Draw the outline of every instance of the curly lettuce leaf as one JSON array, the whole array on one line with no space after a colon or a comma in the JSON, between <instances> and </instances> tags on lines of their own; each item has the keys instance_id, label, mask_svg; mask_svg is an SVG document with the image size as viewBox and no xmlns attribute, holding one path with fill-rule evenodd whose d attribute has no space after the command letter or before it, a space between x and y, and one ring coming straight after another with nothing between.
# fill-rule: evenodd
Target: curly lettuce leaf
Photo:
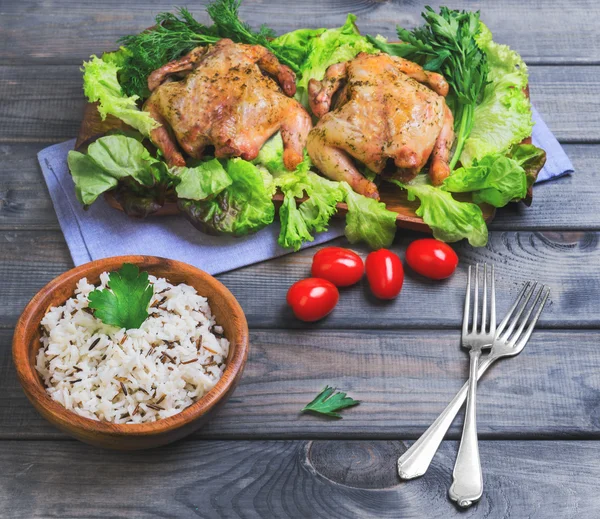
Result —
<instances>
[{"instance_id":1,"label":"curly lettuce leaf","mask_svg":"<svg viewBox=\"0 0 600 519\"><path fill-rule=\"evenodd\" d=\"M420 205L416 212L432 230L435 238L442 241L451 242L467 239L472 246L481 247L487 245L488 231L481 209L476 204L455 200L449 192L431 185L423 174L408 184L404 184L398 181L391 180L400 187L407 190L409 200L419 199Z\"/></svg>"},{"instance_id":2,"label":"curly lettuce leaf","mask_svg":"<svg viewBox=\"0 0 600 519\"><path fill-rule=\"evenodd\" d=\"M295 251L299 250L302 244L306 242L312 242L314 238L311 233L311 229L297 206L294 196L286 194L279 212L280 221L281 227L278 239L278 243L281 247L294 249Z\"/></svg>"},{"instance_id":3,"label":"curly lettuce leaf","mask_svg":"<svg viewBox=\"0 0 600 519\"><path fill-rule=\"evenodd\" d=\"M519 55L507 46L495 43L488 28L480 21L480 30L476 38L477 44L486 55L488 63L488 80L481 103L475 107L473 128L461 155L460 160L463 165L471 165L475 159L481 159L486 155L496 153L505 153L512 145L520 142L531 134L533 126L530 102L525 92L528 82L527 67Z\"/></svg>"},{"instance_id":4,"label":"curly lettuce leaf","mask_svg":"<svg viewBox=\"0 0 600 519\"><path fill-rule=\"evenodd\" d=\"M346 222L345 234L350 243L365 242L374 250L388 247L392 244L396 229L396 213L386 209L385 204L358 194L345 182L340 182L346 194L345 201L348 207Z\"/></svg>"},{"instance_id":5,"label":"curly lettuce leaf","mask_svg":"<svg viewBox=\"0 0 600 519\"><path fill-rule=\"evenodd\" d=\"M309 171L308 176L310 186L308 190L309 199L302 203L299 209L302 216L311 230L315 232L322 232L327 230L330 219L337 210L337 203L342 202L345 198L345 193L340 183L331 181Z\"/></svg>"},{"instance_id":6,"label":"curly lettuce leaf","mask_svg":"<svg viewBox=\"0 0 600 519\"><path fill-rule=\"evenodd\" d=\"M286 33L274 39L270 42L272 47L283 53L299 67L305 61L309 51L308 46L310 41L328 30L324 28L319 29L301 29Z\"/></svg>"},{"instance_id":7,"label":"curly lettuce leaf","mask_svg":"<svg viewBox=\"0 0 600 519\"><path fill-rule=\"evenodd\" d=\"M231 185L209 200L199 201L184 199L178 199L178 205L190 221L201 230L209 234L225 234L237 236L243 236L256 232L273 222L275 210L272 200L273 184L269 174L261 170L251 163L242 159L236 158L227 161L227 173L232 181Z\"/></svg>"},{"instance_id":8,"label":"curly lettuce leaf","mask_svg":"<svg viewBox=\"0 0 600 519\"><path fill-rule=\"evenodd\" d=\"M179 183L176 187L176 192L179 197L192 200L204 200L218 194L232 184L231 179L218 159L212 159L193 167L182 167L174 168L170 171L179 179Z\"/></svg>"},{"instance_id":9,"label":"curly lettuce leaf","mask_svg":"<svg viewBox=\"0 0 600 519\"><path fill-rule=\"evenodd\" d=\"M83 73L84 92L90 103L98 102L98 110L103 120L110 114L118 118L147 137L153 129L161 125L146 112L140 110L137 105L138 95L126 96L121 89L117 76L120 70L120 60L111 53L111 57L105 60L93 55L89 61L83 63Z\"/></svg>"},{"instance_id":10,"label":"curly lettuce leaf","mask_svg":"<svg viewBox=\"0 0 600 519\"><path fill-rule=\"evenodd\" d=\"M297 83L296 99L308 108L308 84L310 79L314 78L319 80L323 79L327 68L331 65L353 59L359 52L375 53L379 50L363 36L361 36L355 24L356 18L355 14L348 14L345 24L339 28L326 30L308 40L306 51L306 59L300 67L301 76Z\"/></svg>"}]
</instances>

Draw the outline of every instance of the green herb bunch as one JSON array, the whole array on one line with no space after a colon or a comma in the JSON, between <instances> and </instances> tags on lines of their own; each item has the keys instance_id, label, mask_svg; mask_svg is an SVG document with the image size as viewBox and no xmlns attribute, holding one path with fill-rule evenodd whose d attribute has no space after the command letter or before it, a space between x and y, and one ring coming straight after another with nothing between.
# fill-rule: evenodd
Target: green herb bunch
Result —
<instances>
[{"instance_id":1,"label":"green herb bunch","mask_svg":"<svg viewBox=\"0 0 600 519\"><path fill-rule=\"evenodd\" d=\"M238 43L262 45L275 54L279 61L289 66L297 73L298 67L282 50L273 48L269 42L274 36L274 32L263 24L258 31L253 31L250 26L239 18L239 11L241 0L217 0L207 6L207 12L214 24L210 27L197 21L187 9L179 8L176 14L167 12L158 14L155 20L157 25L138 34L125 36L118 41L122 45L123 63L119 81L125 94L129 96L136 95L142 98L148 97L147 78L151 72L171 61L180 57L198 46L212 44L223 38L228 38Z\"/></svg>"},{"instance_id":2,"label":"green herb bunch","mask_svg":"<svg viewBox=\"0 0 600 519\"><path fill-rule=\"evenodd\" d=\"M473 126L474 109L482 97L487 80L488 67L486 56L476 43L475 37L480 29L479 11L475 12L459 11L441 7L439 14L435 13L431 7L427 6L423 14L426 24L411 31L398 27L397 31L400 39L414 47L412 60L422 62L425 69L442 73L452 88L452 94L449 100L454 115L457 140L454 154L449 167L453 169L458 161L463 148Z\"/></svg>"}]
</instances>

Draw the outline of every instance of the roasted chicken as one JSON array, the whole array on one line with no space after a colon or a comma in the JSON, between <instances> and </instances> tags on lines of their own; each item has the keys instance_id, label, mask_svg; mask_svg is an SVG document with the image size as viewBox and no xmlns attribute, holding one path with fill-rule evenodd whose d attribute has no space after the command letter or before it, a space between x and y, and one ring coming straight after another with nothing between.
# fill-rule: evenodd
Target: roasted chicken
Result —
<instances>
[{"instance_id":1,"label":"roasted chicken","mask_svg":"<svg viewBox=\"0 0 600 519\"><path fill-rule=\"evenodd\" d=\"M312 79L309 84L309 100L312 111L320 120L308 136L307 149L311 159L323 174L334 180L347 181L356 192L374 198L379 197L376 185L361 174L351 157L363 163L369 170L405 181L414 178L431 157L429 172L434 184L439 185L449 174L449 152L454 140L453 117L444 99L448 92L448 84L440 74L428 72L415 63L385 54L360 53L354 60L329 66L322 82Z\"/></svg>"},{"instance_id":2,"label":"roasted chicken","mask_svg":"<svg viewBox=\"0 0 600 519\"><path fill-rule=\"evenodd\" d=\"M194 48L189 54L154 71L148 78L148 87L152 93L143 107L162 125L151 132L151 140L162 151L169 165L184 166L185 161L180 149L193 158L201 158L207 146L214 146L215 157L241 157L247 160L254 160L265 141L280 130L284 145L284 165L292 171L303 159L303 152L308 134L312 126L311 118L302 106L292 98L296 90L294 73L282 64L263 46L236 44L228 39L222 39L214 45Z\"/></svg>"}]
</instances>

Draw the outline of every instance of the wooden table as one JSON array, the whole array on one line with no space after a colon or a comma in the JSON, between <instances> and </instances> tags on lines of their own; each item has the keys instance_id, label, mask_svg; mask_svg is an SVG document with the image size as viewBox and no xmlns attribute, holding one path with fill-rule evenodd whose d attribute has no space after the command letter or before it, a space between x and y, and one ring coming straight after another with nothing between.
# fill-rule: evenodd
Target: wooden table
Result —
<instances>
[{"instance_id":1,"label":"wooden table","mask_svg":"<svg viewBox=\"0 0 600 519\"><path fill-rule=\"evenodd\" d=\"M230 401L214 421L192 438L155 451L131 453L105 452L70 439L45 422L28 403L16 379L10 352L14 324L25 304L41 286L73 266L35 156L41 148L76 136L83 106L80 65L90 54L114 47L116 38L149 26L157 12L172 9L172 0L70 2L25 0L5 1L0 4L0 343L0 516L14 518L57 517L385 517L594 518L600 516L600 311L600 198L598 188L600 157L600 6L593 0L575 2L503 0L483 2L453 1L453 8L480 8L497 41L513 46L530 65L531 98L574 162L576 174L535 188L534 207L513 206L497 212L487 248L476 250L462 243L456 246L462 260L457 274L445 283L429 283L408 273L401 297L391 304L374 301L363 284L344 291L335 313L319 324L304 327L285 308L285 291L292 282L308 274L313 249L218 276L238 298L250 322L252 349L243 380ZM467 264L485 260L496 264L499 312L504 313L523 281L534 278L552 286L552 300L528 346L519 358L497 365L480 383L478 415L485 488L480 504L460 514L446 497L462 423L458 419L425 477L401 484L395 472L396 459L431 423L467 377L467 355L459 349L459 327ZM341 26L348 11L358 14L361 30L393 36L394 24L417 25L422 6L414 2L312 0L268 2L245 0L241 14L254 26L264 21L280 33L297 27ZM327 383L343 389L364 402L334 421L297 413ZM400 232L393 249L401 255L413 236ZM203 8L196 1L188 6L204 20Z\"/></svg>"}]
</instances>

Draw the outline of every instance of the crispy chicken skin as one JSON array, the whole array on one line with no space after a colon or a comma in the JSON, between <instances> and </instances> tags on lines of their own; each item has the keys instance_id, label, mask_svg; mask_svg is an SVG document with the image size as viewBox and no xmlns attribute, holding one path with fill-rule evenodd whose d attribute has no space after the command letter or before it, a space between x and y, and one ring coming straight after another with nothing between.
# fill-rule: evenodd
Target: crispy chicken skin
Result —
<instances>
[{"instance_id":1,"label":"crispy chicken skin","mask_svg":"<svg viewBox=\"0 0 600 519\"><path fill-rule=\"evenodd\" d=\"M280 130L284 145L284 165L292 171L303 159L303 152L308 134L312 126L311 118L302 106L292 98L296 90L294 73L287 67L282 65L268 50L261 46L237 44L228 39L223 39L211 46L195 48L187 55L152 72L148 78L148 87L152 93L144 106L144 110L151 114L162 126L152 131L151 140L163 153L169 165L184 166L185 161L180 149L194 158L201 158L206 146L214 145L216 157L241 157L247 160L255 159L265 141Z\"/></svg>"},{"instance_id":2,"label":"crispy chicken skin","mask_svg":"<svg viewBox=\"0 0 600 519\"><path fill-rule=\"evenodd\" d=\"M320 120L308 136L307 149L311 159L323 174L334 180L348 182L355 191L369 197L379 199L376 185L361 175L351 157L363 162L372 172L388 174L388 158L394 162L395 170L390 176L405 181L411 180L425 166L431 155L430 174L433 183L439 185L450 173L448 165L450 149L454 141L453 117L445 102L449 87L443 76L425 70L415 63L385 54L371 54L361 53L351 61L330 66L322 82L312 79L309 83L309 100L312 111Z\"/></svg>"}]
</instances>

